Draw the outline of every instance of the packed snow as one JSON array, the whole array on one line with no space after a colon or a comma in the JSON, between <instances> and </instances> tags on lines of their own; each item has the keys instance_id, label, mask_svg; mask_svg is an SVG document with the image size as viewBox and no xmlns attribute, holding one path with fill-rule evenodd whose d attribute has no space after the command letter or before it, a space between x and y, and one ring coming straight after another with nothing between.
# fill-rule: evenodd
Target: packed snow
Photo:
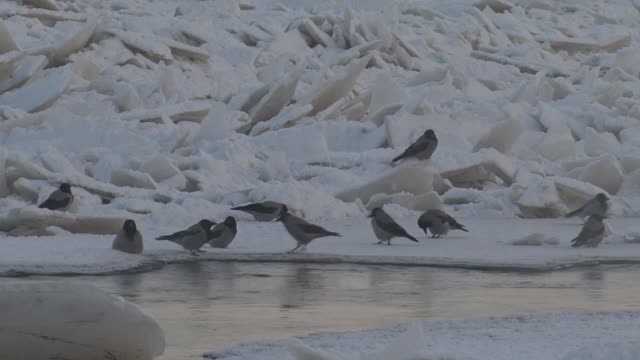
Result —
<instances>
[{"instance_id":1,"label":"packed snow","mask_svg":"<svg viewBox=\"0 0 640 360\"><path fill-rule=\"evenodd\" d=\"M232 214L240 219L238 239L225 251L210 251L203 259L291 261L351 261L484 267L546 269L598 261L637 261L640 256L630 218L640 216L640 157L639 58L637 32L640 8L625 1L589 2L579 5L563 1L369 1L201 1L42 0L1 2L0 11L0 266L3 274L38 273L99 273L152 268L164 262L192 259L169 245L154 242L153 237L183 229L203 218L219 221ZM472 232L414 246L398 242L390 248L372 247L366 213L382 205L413 232L418 212L438 207L465 221ZM284 256L292 242L279 224L258 224L229 208L266 199L285 203L295 214L344 234L343 238L315 240L304 255ZM618 233L594 251L568 249L565 243L578 233L581 223L555 220L600 192L610 194L609 216ZM127 217L136 220L145 238L145 255L115 254L106 246ZM440 143L430 161L406 160L394 166L390 161L428 129L434 129ZM34 207L62 182L70 182L76 199L68 213L50 213Z\"/></svg>"},{"instance_id":2,"label":"packed snow","mask_svg":"<svg viewBox=\"0 0 640 360\"><path fill-rule=\"evenodd\" d=\"M0 285L0 306L3 310L3 315L0 319L0 357L7 360L30 359L59 359L78 360L95 359L150 360L164 353L165 341L163 331L155 321L135 305L121 298L110 295L91 285L62 281L29 281L5 280Z\"/></svg>"},{"instance_id":3,"label":"packed snow","mask_svg":"<svg viewBox=\"0 0 640 360\"><path fill-rule=\"evenodd\" d=\"M210 358L221 360L387 360L471 360L475 359L510 360L516 355L519 360L594 360L598 359L618 360L637 359L640 355L637 334L637 323L640 318L638 313L619 312L615 313L562 313L535 315L522 315L463 320L416 321L391 328L337 333L321 333L282 340L245 343L232 346L204 355Z\"/></svg>"}]
</instances>

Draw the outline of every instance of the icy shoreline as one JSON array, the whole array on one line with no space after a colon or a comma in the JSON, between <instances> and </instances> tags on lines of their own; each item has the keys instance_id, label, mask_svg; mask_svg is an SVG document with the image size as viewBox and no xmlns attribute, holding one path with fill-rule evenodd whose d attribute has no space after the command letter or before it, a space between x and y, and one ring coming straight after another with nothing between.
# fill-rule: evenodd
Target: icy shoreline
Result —
<instances>
[{"instance_id":1,"label":"icy shoreline","mask_svg":"<svg viewBox=\"0 0 640 360\"><path fill-rule=\"evenodd\" d=\"M295 244L279 223L240 222L238 235L228 249L213 249L205 246L207 253L195 258L174 244L155 240L155 236L176 229L160 228L147 224L142 226L142 232L145 237L145 250L143 255L124 254L110 249L112 235L61 234L47 237L2 237L5 248L0 255L0 276L12 276L44 274L69 275L96 274L113 274L156 270L166 264L201 261L349 263L412 266L426 266L504 271L548 271L603 264L631 264L640 263L639 233L633 231L636 219L610 219L612 233L598 249L571 249L569 242L579 231L580 221L576 219L549 220L517 219L460 219L470 229L470 233L451 232L446 238L432 239L420 234L414 218L402 218L401 223L421 241L417 245L397 238L391 246L376 245L369 222L363 219L327 222L325 226L342 233L343 237L317 240L311 243L306 252L286 254ZM548 238L557 239L558 243L535 243L529 246L512 244L517 240L537 231Z\"/></svg>"}]
</instances>

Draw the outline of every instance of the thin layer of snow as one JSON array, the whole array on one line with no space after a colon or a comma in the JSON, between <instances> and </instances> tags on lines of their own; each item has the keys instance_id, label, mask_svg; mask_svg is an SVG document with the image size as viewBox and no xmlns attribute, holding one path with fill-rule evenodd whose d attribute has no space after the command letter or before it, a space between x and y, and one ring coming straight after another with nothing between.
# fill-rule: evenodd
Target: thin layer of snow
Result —
<instances>
[{"instance_id":1,"label":"thin layer of snow","mask_svg":"<svg viewBox=\"0 0 640 360\"><path fill-rule=\"evenodd\" d=\"M467 320L419 321L399 325L390 328L336 333L319 333L284 340L244 343L206 354L207 357L223 360L298 360L321 359L325 360L394 359L440 359L463 360L478 359L511 360L516 356L520 360L573 360L600 359L619 360L636 359L640 354L637 342L637 323L640 319L640 314L633 312L614 312L610 313L563 313L484 318ZM318 357L304 357L305 353L290 351L295 345Z\"/></svg>"}]
</instances>

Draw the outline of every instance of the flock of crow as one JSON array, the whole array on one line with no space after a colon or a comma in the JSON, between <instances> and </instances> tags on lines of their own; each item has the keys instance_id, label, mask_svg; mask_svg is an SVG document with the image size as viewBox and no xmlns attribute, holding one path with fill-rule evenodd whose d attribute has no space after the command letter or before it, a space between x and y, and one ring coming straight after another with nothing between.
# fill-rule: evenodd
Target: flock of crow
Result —
<instances>
[{"instance_id":1,"label":"flock of crow","mask_svg":"<svg viewBox=\"0 0 640 360\"><path fill-rule=\"evenodd\" d=\"M266 201L232 208L234 210L246 212L252 215L256 221L271 221L276 220L282 222L288 233L296 240L297 244L289 253L306 246L315 239L330 236L342 236L338 233L327 230L290 213L287 205L273 201ZM167 240L175 243L195 256L204 251L200 249L207 243L213 248L226 248L233 240L238 232L235 217L229 216L221 223L203 219L186 229L168 235L158 236L156 240ZM600 193L576 210L565 216L588 217L577 237L572 240L573 247L597 247L604 237L605 229L603 221L606 217L608 197L604 193ZM398 237L418 242L416 238L409 233L381 208L377 207L372 210L369 216L374 233L380 244L391 245L391 239ZM417 224L427 235L429 231L434 239L448 234L450 230L469 231L446 212L438 209L431 209L423 213L418 219ZM134 220L127 219L111 245L113 249L134 254L143 253L143 239ZM433 130L429 129L405 150L391 161L395 163L403 159L429 160L437 148L438 140ZM67 211L74 200L70 184L64 182L38 207L52 210Z\"/></svg>"}]
</instances>

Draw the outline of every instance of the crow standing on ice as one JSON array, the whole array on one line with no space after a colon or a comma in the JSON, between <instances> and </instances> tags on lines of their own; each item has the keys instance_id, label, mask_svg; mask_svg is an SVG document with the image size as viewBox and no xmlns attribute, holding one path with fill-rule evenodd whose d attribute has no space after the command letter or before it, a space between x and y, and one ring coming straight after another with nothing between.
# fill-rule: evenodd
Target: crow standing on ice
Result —
<instances>
[{"instance_id":1,"label":"crow standing on ice","mask_svg":"<svg viewBox=\"0 0 640 360\"><path fill-rule=\"evenodd\" d=\"M605 218L603 215L595 214L590 216L583 226L580 232L577 237L572 240L572 247L589 247L593 248L597 247L604 237L605 230L605 226L603 222Z\"/></svg>"},{"instance_id":2,"label":"crow standing on ice","mask_svg":"<svg viewBox=\"0 0 640 360\"><path fill-rule=\"evenodd\" d=\"M437 238L448 233L451 229L469 232L463 225L459 223L452 217L443 211L438 209L429 209L418 218L418 225L427 235L427 228L431 233L433 238Z\"/></svg>"},{"instance_id":3,"label":"crow standing on ice","mask_svg":"<svg viewBox=\"0 0 640 360\"><path fill-rule=\"evenodd\" d=\"M156 240L168 240L182 246L185 250L190 251L193 256L198 256L197 252L205 252L199 249L210 240L211 227L215 225L216 223L206 219L202 219L197 223L186 229L172 234L157 237Z\"/></svg>"},{"instance_id":4,"label":"crow standing on ice","mask_svg":"<svg viewBox=\"0 0 640 360\"><path fill-rule=\"evenodd\" d=\"M404 237L415 242L419 241L411 235L381 208L374 208L369 216L371 219L371 223L374 233L379 241L378 245L386 241L389 246L392 238L397 237Z\"/></svg>"},{"instance_id":5,"label":"crow standing on ice","mask_svg":"<svg viewBox=\"0 0 640 360\"><path fill-rule=\"evenodd\" d=\"M282 222L285 228L293 238L297 241L298 245L293 249L288 252L291 253L301 247L305 248L313 239L330 236L342 236L338 233L329 231L317 225L312 224L301 218L289 213L286 205L283 205L278 220Z\"/></svg>"}]
</instances>

